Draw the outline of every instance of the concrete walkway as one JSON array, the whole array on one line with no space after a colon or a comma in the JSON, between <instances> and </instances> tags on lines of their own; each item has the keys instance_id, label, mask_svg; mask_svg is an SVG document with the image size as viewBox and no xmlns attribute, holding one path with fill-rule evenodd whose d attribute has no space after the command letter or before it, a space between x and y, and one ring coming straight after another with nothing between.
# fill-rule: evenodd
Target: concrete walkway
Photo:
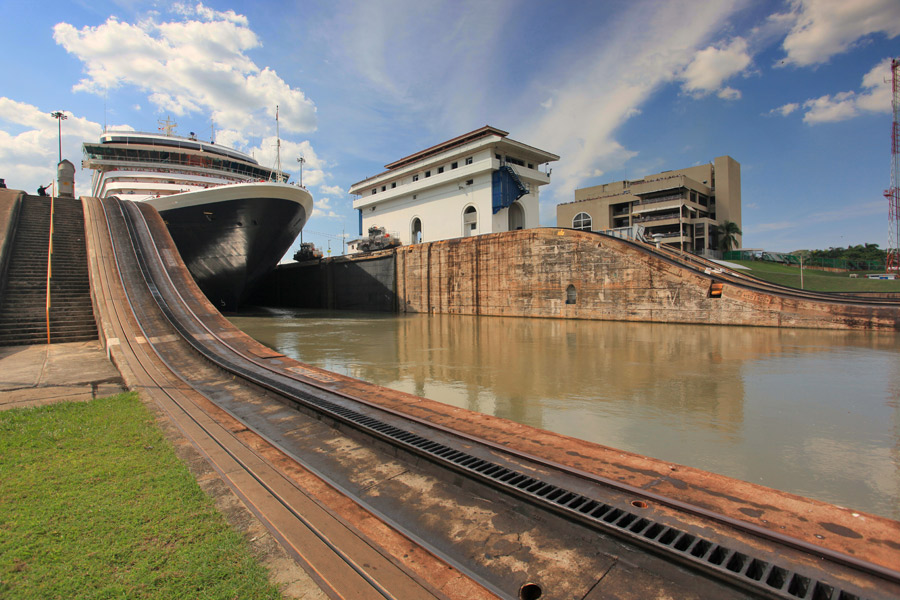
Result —
<instances>
[{"instance_id":1,"label":"concrete walkway","mask_svg":"<svg viewBox=\"0 0 900 600\"><path fill-rule=\"evenodd\" d=\"M0 410L15 408L39 406L62 401L83 401L125 392L125 387L117 370L108 359L105 350L99 341L94 341L41 345L0 347Z\"/></svg>"}]
</instances>

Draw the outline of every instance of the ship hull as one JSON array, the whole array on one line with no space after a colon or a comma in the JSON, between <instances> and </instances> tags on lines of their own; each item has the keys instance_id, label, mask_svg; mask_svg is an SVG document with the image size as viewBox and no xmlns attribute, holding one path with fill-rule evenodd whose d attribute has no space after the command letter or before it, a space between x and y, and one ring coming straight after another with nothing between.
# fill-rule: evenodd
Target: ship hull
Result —
<instances>
[{"instance_id":1,"label":"ship hull","mask_svg":"<svg viewBox=\"0 0 900 600\"><path fill-rule=\"evenodd\" d=\"M312 210L312 198L306 190L292 185L273 183L246 183L219 187L148 200L161 214L184 262L200 288L215 307L223 311L235 311L260 279L273 268L289 249L304 225Z\"/></svg>"}]
</instances>

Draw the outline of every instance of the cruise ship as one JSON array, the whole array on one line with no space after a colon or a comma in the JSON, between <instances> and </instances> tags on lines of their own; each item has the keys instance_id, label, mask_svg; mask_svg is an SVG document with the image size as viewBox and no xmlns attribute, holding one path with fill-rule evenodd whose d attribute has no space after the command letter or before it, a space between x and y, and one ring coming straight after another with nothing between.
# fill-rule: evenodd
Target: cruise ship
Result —
<instances>
[{"instance_id":1,"label":"cruise ship","mask_svg":"<svg viewBox=\"0 0 900 600\"><path fill-rule=\"evenodd\" d=\"M185 263L198 285L212 303L222 311L235 311L262 276L269 272L289 249L312 212L313 198L305 188L288 183L289 175L260 165L252 156L211 142L199 141L193 133L188 138L174 135L169 130L162 133L146 133L130 131L108 131L102 134L99 143L83 143L83 168L92 169L92 195L149 203L160 212Z\"/></svg>"}]
</instances>

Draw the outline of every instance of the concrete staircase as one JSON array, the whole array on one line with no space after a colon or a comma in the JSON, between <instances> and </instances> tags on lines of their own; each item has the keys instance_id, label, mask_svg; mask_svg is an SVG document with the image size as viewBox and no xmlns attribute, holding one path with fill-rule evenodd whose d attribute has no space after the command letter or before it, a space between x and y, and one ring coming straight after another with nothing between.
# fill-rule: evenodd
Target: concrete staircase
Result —
<instances>
[{"instance_id":1,"label":"concrete staircase","mask_svg":"<svg viewBox=\"0 0 900 600\"><path fill-rule=\"evenodd\" d=\"M0 301L0 346L24 345L47 343L46 292L47 265L50 222L50 197L25 196L21 207L12 248L4 293ZM92 340L98 337L92 307L86 253L83 209L79 199L57 198L54 202L54 241L50 290L50 343L56 343Z\"/></svg>"}]
</instances>

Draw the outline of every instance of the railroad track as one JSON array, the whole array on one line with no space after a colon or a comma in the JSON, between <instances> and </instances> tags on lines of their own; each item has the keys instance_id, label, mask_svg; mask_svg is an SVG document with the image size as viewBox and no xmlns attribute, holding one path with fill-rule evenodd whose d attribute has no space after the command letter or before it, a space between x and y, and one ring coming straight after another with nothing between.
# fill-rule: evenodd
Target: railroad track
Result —
<instances>
[{"instance_id":1,"label":"railroad track","mask_svg":"<svg viewBox=\"0 0 900 600\"><path fill-rule=\"evenodd\" d=\"M763 292L785 298L838 304L896 308L900 303L897 299L818 292L793 288L766 281L750 275L729 269L704 257L688 253L681 254L667 248L655 248L647 244L620 238L613 238L644 253L654 255L671 264L689 268L709 276L711 280L720 283L727 283L751 291ZM596 235L611 238L606 234L596 233Z\"/></svg>"},{"instance_id":2,"label":"railroad track","mask_svg":"<svg viewBox=\"0 0 900 600\"><path fill-rule=\"evenodd\" d=\"M341 549L349 537L324 532L297 509L292 513L332 555L332 560L354 573L356 585L377 597L487 597L558 598L651 597L664 593L674 597L754 597L830 599L900 597L900 574L891 568L833 551L697 506L678 501L446 427L348 391L342 380L263 348L233 328L202 297L178 262L159 216L148 207L108 200L103 206L122 279L141 338L130 344L130 352L161 364L149 385L168 391L173 415L180 410L190 416L186 426L204 428L212 436L217 419L252 442L236 446L219 440L207 453L231 452L244 469L258 461L257 470L296 463L351 499L367 516L341 517L357 538L365 538L360 523L374 517L387 525L369 532L369 542L395 571L366 570L367 561ZM404 544L421 559L399 565L386 556ZM276 449L260 460L240 450L266 442ZM452 586L433 577L436 568L457 572ZM332 589L333 575L319 576L336 597L350 597L350 592ZM314 574L316 567L296 543L293 550ZM123 322L129 318L121 306L112 306ZM163 373L167 370L180 372L178 379ZM406 595L411 587L425 596ZM405 577L403 592L395 591Z\"/></svg>"}]
</instances>

